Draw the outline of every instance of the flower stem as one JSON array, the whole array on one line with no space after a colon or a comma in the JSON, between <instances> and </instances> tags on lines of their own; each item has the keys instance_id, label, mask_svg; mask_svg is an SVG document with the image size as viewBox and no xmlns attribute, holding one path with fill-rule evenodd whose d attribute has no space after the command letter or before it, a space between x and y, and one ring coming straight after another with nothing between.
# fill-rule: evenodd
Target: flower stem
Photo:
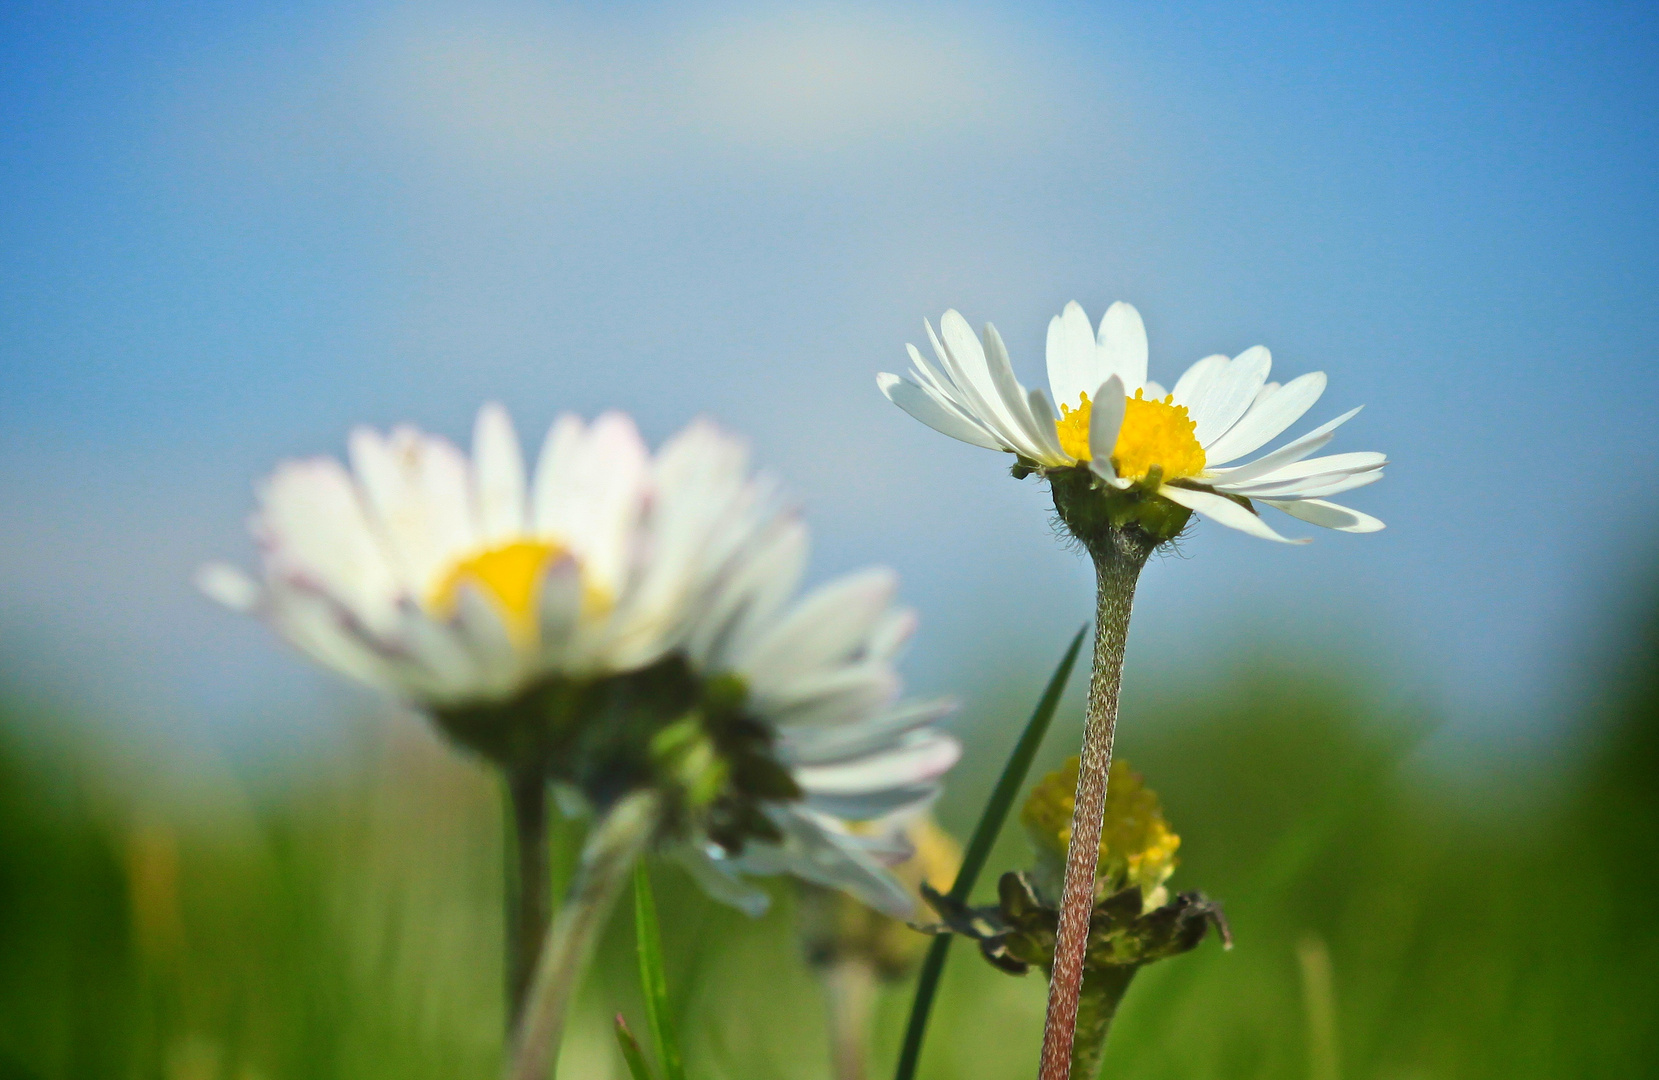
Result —
<instances>
[{"instance_id":1,"label":"flower stem","mask_svg":"<svg viewBox=\"0 0 1659 1080\"><path fill-rule=\"evenodd\" d=\"M870 1026L876 993L876 973L871 963L862 958L848 957L836 961L822 972L830 1008L828 1018L832 1060L832 1074L835 1080L867 1080L867 1063Z\"/></svg>"},{"instance_id":2,"label":"flower stem","mask_svg":"<svg viewBox=\"0 0 1659 1080\"><path fill-rule=\"evenodd\" d=\"M1140 573L1156 542L1139 528L1113 528L1086 540L1097 572L1096 641L1070 839L1067 854L1040 1069L1039 1080L1066 1080L1070 1071L1090 918L1092 912L1108 776L1112 756L1124 654L1135 587Z\"/></svg>"},{"instance_id":3,"label":"flower stem","mask_svg":"<svg viewBox=\"0 0 1659 1080\"><path fill-rule=\"evenodd\" d=\"M518 1027L551 916L551 873L547 818L547 783L541 771L534 769L508 774L508 790L512 813L512 845L515 856L505 860L506 891L507 1028L510 1033Z\"/></svg>"},{"instance_id":4,"label":"flower stem","mask_svg":"<svg viewBox=\"0 0 1659 1080\"><path fill-rule=\"evenodd\" d=\"M661 801L653 791L638 791L623 798L592 827L575 878L543 946L522 1017L511 1042L505 1077L509 1080L546 1080L558 1055L567 1011L606 919L637 857L646 849L657 827Z\"/></svg>"}]
</instances>

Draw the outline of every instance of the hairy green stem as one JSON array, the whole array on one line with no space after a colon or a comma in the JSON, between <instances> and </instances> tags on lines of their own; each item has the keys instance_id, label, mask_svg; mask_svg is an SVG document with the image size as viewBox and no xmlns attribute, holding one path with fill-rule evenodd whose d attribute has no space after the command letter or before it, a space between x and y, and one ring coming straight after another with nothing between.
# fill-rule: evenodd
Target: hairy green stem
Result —
<instances>
[{"instance_id":1,"label":"hairy green stem","mask_svg":"<svg viewBox=\"0 0 1659 1080\"><path fill-rule=\"evenodd\" d=\"M1072 825L1064 875L1058 931L1049 993L1039 1080L1067 1080L1070 1073L1090 919L1094 902L1095 880L1117 716L1124 653L1136 583L1156 540L1140 529L1132 526L1108 528L1084 539L1095 564L1097 579L1096 640Z\"/></svg>"},{"instance_id":2,"label":"hairy green stem","mask_svg":"<svg viewBox=\"0 0 1659 1080\"><path fill-rule=\"evenodd\" d=\"M505 1076L508 1080L546 1080L558 1057L567 1011L610 910L627 879L633 863L649 844L660 820L660 797L651 791L639 791L622 798L591 830L574 880L542 948L523 1015L511 1041Z\"/></svg>"},{"instance_id":3,"label":"hairy green stem","mask_svg":"<svg viewBox=\"0 0 1659 1080\"><path fill-rule=\"evenodd\" d=\"M551 916L551 873L547 813L547 783L541 770L531 769L508 775L507 784L512 826L511 853L505 857L507 1010L507 1029L510 1034L518 1027Z\"/></svg>"}]
</instances>

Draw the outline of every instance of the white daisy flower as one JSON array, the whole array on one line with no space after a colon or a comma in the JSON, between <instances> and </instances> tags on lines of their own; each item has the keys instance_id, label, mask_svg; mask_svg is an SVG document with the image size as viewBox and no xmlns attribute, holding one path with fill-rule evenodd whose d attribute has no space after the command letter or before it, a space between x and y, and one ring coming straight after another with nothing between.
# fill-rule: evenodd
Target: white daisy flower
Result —
<instances>
[{"instance_id":1,"label":"white daisy flower","mask_svg":"<svg viewBox=\"0 0 1659 1080\"><path fill-rule=\"evenodd\" d=\"M324 665L415 705L437 707L508 698L549 672L595 673L625 669L653 659L672 641L673 608L659 596L645 596L636 565L653 462L629 417L610 412L589 425L572 415L559 418L545 440L533 482L527 476L517 437L504 409L488 404L477 416L471 460L448 441L404 426L387 435L362 427L349 440L351 468L325 457L284 463L259 487L259 507L249 525L263 552L261 581L223 564L209 564L196 579L206 593L231 607L261 614L295 645Z\"/></svg>"},{"instance_id":2,"label":"white daisy flower","mask_svg":"<svg viewBox=\"0 0 1659 1080\"><path fill-rule=\"evenodd\" d=\"M1169 390L1148 378L1148 345L1142 318L1131 304L1114 303L1094 330L1081 306L1074 302L1050 322L1046 343L1050 394L1020 385L998 332L988 323L981 341L957 311L947 311L937 334L927 325L937 368L910 345L914 382L883 372L877 382L888 399L935 430L971 444L1016 453L1024 471L1055 472L1085 466L1106 490L1147 492L1255 536L1291 543L1260 518L1254 503L1264 503L1311 524L1346 532L1372 532L1384 527L1380 520L1327 499L1381 479L1386 457L1373 451L1310 457L1330 441L1336 428L1359 412L1357 408L1251 462L1228 465L1270 443L1313 406L1327 385L1323 372L1306 373L1283 384L1268 381L1272 357L1259 345L1233 358L1215 354L1192 365Z\"/></svg>"},{"instance_id":3,"label":"white daisy flower","mask_svg":"<svg viewBox=\"0 0 1659 1080\"><path fill-rule=\"evenodd\" d=\"M754 913L764 909L767 895L741 882L742 875L790 874L852 893L879 910L902 917L911 913L915 898L886 868L909 854L902 826L936 798L941 778L959 759L960 745L935 725L950 709L948 702L900 702L895 661L917 623L913 612L893 606L896 578L889 570L873 569L840 578L793 600L807 561L808 533L796 515L775 511L751 481L750 495L733 500L749 510L724 515L727 535L742 538L725 546L723 567L695 613L679 654L704 686L700 730L713 736L719 773L728 784L701 815L694 841L677 849L681 860L713 894ZM706 427L708 443L740 464L741 444ZM696 496L671 485L659 493L664 509L699 500Z\"/></svg>"},{"instance_id":4,"label":"white daisy flower","mask_svg":"<svg viewBox=\"0 0 1659 1080\"><path fill-rule=\"evenodd\" d=\"M887 822L925 806L959 753L958 743L932 726L948 710L940 703L899 704L894 660L915 622L891 604L896 581L886 570L855 574L789 604L806 562L807 536L798 519L780 507L773 484L750 476L745 445L706 423L694 424L651 456L628 417L612 412L589 424L568 415L555 422L530 479L505 410L490 404L479 412L471 460L443 439L403 427L387 436L360 429L350 440L352 469L326 458L284 464L262 486L252 528L264 552L260 580L218 563L204 568L197 580L206 593L234 608L261 614L301 650L328 666L431 713L450 735L514 772L541 770L567 793L603 811L630 791L653 787L673 792L665 829L686 862L723 897L753 909L765 901L735 875L784 872L849 890L884 911L907 912L911 898L882 866L895 852Z\"/></svg>"}]
</instances>

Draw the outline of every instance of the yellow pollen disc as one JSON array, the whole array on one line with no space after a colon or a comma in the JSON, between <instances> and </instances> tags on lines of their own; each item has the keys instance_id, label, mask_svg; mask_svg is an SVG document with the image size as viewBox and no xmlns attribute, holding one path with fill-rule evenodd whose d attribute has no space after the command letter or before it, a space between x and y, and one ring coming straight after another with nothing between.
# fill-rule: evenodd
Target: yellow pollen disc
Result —
<instances>
[{"instance_id":1,"label":"yellow pollen disc","mask_svg":"<svg viewBox=\"0 0 1659 1080\"><path fill-rule=\"evenodd\" d=\"M1137 389L1134 396L1126 400L1124 417L1112 455L1112 465L1120 477L1136 481L1145 477L1153 466L1161 466L1164 480L1197 476L1205 469L1206 455L1194 435L1195 425L1185 406L1173 404L1172 394L1160 400L1144 400L1142 390ZM1089 438L1092 404L1087 394L1082 394L1076 410L1061 404L1062 419L1056 422L1057 435L1063 452L1080 461L1091 460Z\"/></svg>"},{"instance_id":2,"label":"yellow pollen disc","mask_svg":"<svg viewBox=\"0 0 1659 1080\"><path fill-rule=\"evenodd\" d=\"M1152 898L1175 870L1181 838L1169 828L1156 793L1145 786L1143 778L1120 759L1111 764L1097 871L1097 888L1105 896L1131 885L1140 886L1145 897ZM1075 755L1034 785L1022 810L1022 818L1034 842L1063 861L1072 836L1071 826L1080 761Z\"/></svg>"},{"instance_id":3,"label":"yellow pollen disc","mask_svg":"<svg viewBox=\"0 0 1659 1080\"><path fill-rule=\"evenodd\" d=\"M1080 461L1090 461L1089 428L1092 413L1090 397L1084 392L1080 397L1081 403L1075 410L1063 403L1059 404L1063 418L1056 422L1057 435L1062 451L1071 457Z\"/></svg>"},{"instance_id":4,"label":"yellow pollen disc","mask_svg":"<svg viewBox=\"0 0 1659 1080\"><path fill-rule=\"evenodd\" d=\"M491 600L502 614L510 632L519 644L534 644L537 634L537 609L546 568L565 551L558 544L532 540L517 540L474 554L456 563L443 575L429 597L428 607L442 617L453 616L462 585L472 585Z\"/></svg>"}]
</instances>

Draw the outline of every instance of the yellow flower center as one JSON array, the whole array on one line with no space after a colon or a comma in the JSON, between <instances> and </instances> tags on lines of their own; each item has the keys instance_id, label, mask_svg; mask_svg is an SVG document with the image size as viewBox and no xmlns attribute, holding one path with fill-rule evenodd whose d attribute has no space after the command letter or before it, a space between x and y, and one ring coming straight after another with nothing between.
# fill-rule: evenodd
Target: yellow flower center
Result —
<instances>
[{"instance_id":1,"label":"yellow flower center","mask_svg":"<svg viewBox=\"0 0 1659 1080\"><path fill-rule=\"evenodd\" d=\"M1205 469L1205 454L1194 434L1195 425L1185 406L1173 404L1172 394L1160 400L1144 400L1142 390L1137 389L1134 396L1126 400L1125 414L1111 457L1112 464L1118 476L1133 480L1143 479L1154 466L1161 466L1164 480L1197 476ZM1089 438L1092 404L1086 392L1075 409L1061 404L1062 417L1056 424L1058 439L1064 453L1080 461L1091 460Z\"/></svg>"},{"instance_id":2,"label":"yellow flower center","mask_svg":"<svg viewBox=\"0 0 1659 1080\"><path fill-rule=\"evenodd\" d=\"M454 614L462 585L469 585L477 589L496 606L516 643L527 646L536 644L538 634L538 607L546 569L566 551L557 543L539 540L518 539L473 554L457 562L445 572L431 592L428 601L428 608L445 619ZM608 598L601 589L584 582L583 610L587 613L608 606Z\"/></svg>"},{"instance_id":3,"label":"yellow flower center","mask_svg":"<svg viewBox=\"0 0 1659 1080\"><path fill-rule=\"evenodd\" d=\"M1111 765L1097 873L1097 893L1107 896L1133 884L1140 887L1150 906L1159 906L1158 891L1175 869L1180 837L1171 831L1163 815L1157 795L1145 786L1143 778L1120 759ZM1071 821L1080 760L1074 755L1034 786L1022 811L1022 818L1034 842L1062 861L1072 836Z\"/></svg>"}]
</instances>

